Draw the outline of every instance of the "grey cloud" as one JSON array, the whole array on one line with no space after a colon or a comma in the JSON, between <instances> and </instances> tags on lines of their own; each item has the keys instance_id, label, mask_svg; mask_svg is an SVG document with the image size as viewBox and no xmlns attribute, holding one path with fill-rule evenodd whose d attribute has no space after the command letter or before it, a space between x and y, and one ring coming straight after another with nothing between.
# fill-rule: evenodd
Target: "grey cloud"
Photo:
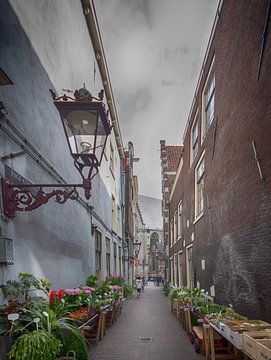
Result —
<instances>
[{"instance_id":1,"label":"grey cloud","mask_svg":"<svg viewBox=\"0 0 271 360\"><path fill-rule=\"evenodd\" d=\"M171 86L177 84L175 83L177 82L173 81L162 80L161 83L163 86Z\"/></svg>"},{"instance_id":2,"label":"grey cloud","mask_svg":"<svg viewBox=\"0 0 271 360\"><path fill-rule=\"evenodd\" d=\"M137 114L144 111L148 106L151 102L151 92L150 88L145 87L143 88L138 88L135 92L131 92L127 91L127 94L120 99L121 112L125 114L129 114L129 116L125 118L125 122L130 122L134 119Z\"/></svg>"},{"instance_id":3,"label":"grey cloud","mask_svg":"<svg viewBox=\"0 0 271 360\"><path fill-rule=\"evenodd\" d=\"M185 55L189 53L189 49L186 45L182 45L182 46L176 48L175 52L180 53L183 55Z\"/></svg>"},{"instance_id":4,"label":"grey cloud","mask_svg":"<svg viewBox=\"0 0 271 360\"><path fill-rule=\"evenodd\" d=\"M130 9L132 15L135 12L139 12L145 19L147 25L149 29L152 29L151 10L150 1L148 0L121 0L119 4L120 9L121 8L126 7Z\"/></svg>"},{"instance_id":5,"label":"grey cloud","mask_svg":"<svg viewBox=\"0 0 271 360\"><path fill-rule=\"evenodd\" d=\"M112 83L124 144L130 140L133 141L136 153L141 159L136 168L138 172L140 192L150 196L159 197L161 193L160 162L158 149L160 139L164 138L168 144L180 144L192 101L200 69L218 2L217 0L97 0L95 2L97 12L110 75Z\"/></svg>"}]
</instances>

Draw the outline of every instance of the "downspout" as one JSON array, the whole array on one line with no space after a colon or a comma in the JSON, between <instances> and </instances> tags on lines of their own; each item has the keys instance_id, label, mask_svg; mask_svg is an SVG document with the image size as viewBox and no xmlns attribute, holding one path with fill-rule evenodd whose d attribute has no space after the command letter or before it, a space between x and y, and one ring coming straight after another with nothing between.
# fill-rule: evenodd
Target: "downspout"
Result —
<instances>
[{"instance_id":1,"label":"downspout","mask_svg":"<svg viewBox=\"0 0 271 360\"><path fill-rule=\"evenodd\" d=\"M124 160L124 148L120 128L112 87L106 60L97 17L94 4L94 0L81 0L81 2L87 25L95 55L99 69L106 97L112 123L120 158Z\"/></svg>"}]
</instances>

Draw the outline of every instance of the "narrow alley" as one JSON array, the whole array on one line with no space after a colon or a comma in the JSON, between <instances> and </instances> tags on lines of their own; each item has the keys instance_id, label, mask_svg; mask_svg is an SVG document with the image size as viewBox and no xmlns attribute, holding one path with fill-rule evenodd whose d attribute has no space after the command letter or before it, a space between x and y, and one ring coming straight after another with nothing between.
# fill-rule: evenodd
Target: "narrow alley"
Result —
<instances>
[{"instance_id":1,"label":"narrow alley","mask_svg":"<svg viewBox=\"0 0 271 360\"><path fill-rule=\"evenodd\" d=\"M135 359L156 360L173 360L177 359L182 360L199 360L203 359L202 355L196 354L193 347L190 343L186 334L174 315L170 313L168 298L164 297L161 287L154 287L151 282L142 294L141 298L137 299L135 294L124 306L122 315L118 319L116 323L107 331L106 335L100 343L96 346L91 347L89 360L137 360ZM140 342L140 337L151 338L150 341Z\"/></svg>"}]
</instances>

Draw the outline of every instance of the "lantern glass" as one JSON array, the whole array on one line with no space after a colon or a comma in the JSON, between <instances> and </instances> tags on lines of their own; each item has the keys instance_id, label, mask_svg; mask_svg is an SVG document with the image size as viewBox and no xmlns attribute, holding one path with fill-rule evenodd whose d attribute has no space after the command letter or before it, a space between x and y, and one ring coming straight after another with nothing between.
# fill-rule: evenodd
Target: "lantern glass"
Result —
<instances>
[{"instance_id":1,"label":"lantern glass","mask_svg":"<svg viewBox=\"0 0 271 360\"><path fill-rule=\"evenodd\" d=\"M108 135L98 110L74 110L67 113L64 119L64 124L68 140L71 153L74 155L87 154L85 155L95 156L100 164L102 157L104 148L106 141Z\"/></svg>"}]
</instances>

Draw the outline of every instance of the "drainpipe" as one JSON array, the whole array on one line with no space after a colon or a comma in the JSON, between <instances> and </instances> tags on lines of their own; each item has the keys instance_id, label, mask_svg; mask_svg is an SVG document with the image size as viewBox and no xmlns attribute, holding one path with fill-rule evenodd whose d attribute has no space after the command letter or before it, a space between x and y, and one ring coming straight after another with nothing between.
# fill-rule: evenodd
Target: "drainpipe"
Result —
<instances>
[{"instance_id":1,"label":"drainpipe","mask_svg":"<svg viewBox=\"0 0 271 360\"><path fill-rule=\"evenodd\" d=\"M124 157L124 148L118 118L116 107L114 99L113 92L108 69L101 37L98 21L94 4L94 0L81 0L81 2L87 25L93 48L99 69L106 97L112 123L117 145L120 157L122 160Z\"/></svg>"}]
</instances>

